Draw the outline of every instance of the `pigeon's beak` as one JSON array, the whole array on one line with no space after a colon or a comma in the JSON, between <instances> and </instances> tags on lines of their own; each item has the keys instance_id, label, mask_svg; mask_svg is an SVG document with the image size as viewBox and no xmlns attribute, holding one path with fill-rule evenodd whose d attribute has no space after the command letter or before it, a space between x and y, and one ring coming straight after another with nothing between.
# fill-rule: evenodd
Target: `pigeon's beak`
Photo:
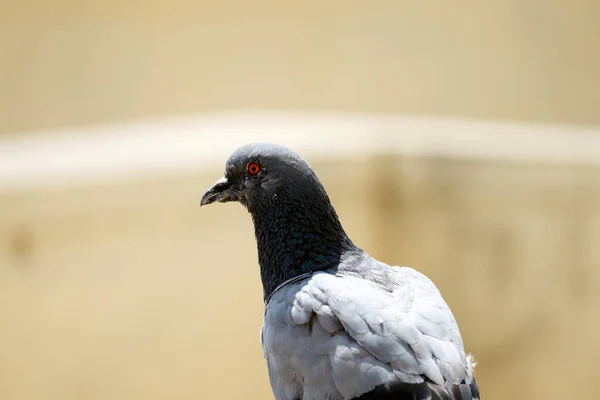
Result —
<instances>
[{"instance_id":1,"label":"pigeon's beak","mask_svg":"<svg viewBox=\"0 0 600 400\"><path fill-rule=\"evenodd\" d=\"M231 187L231 183L227 180L228 179L224 177L219 180L208 190L204 194L200 202L200 206L207 205L216 202L226 202L235 200L236 197L233 192Z\"/></svg>"}]
</instances>

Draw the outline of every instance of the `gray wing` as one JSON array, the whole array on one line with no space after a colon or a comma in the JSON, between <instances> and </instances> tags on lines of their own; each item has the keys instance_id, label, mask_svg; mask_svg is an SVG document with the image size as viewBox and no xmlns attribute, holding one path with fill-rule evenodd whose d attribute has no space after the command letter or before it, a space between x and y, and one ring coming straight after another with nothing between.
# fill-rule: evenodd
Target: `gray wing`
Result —
<instances>
[{"instance_id":1,"label":"gray wing","mask_svg":"<svg viewBox=\"0 0 600 400\"><path fill-rule=\"evenodd\" d=\"M335 390L345 398L357 397L382 385L388 386L398 382L412 384L427 382L435 384L441 388L462 383L470 384L473 380L472 366L467 359L458 327L452 313L434 284L425 276L410 268L387 267L386 276L387 286L365 276L320 273L315 275L306 283L290 290L287 295L293 295L293 301L278 303L279 312L272 314L281 316L285 321L279 321L281 329L284 322L289 328L280 338L298 349L291 350L289 359L298 359L299 369L287 368L293 374L304 374L302 367L309 370L312 365L324 366L323 373L331 375ZM286 390L301 394L302 386L289 375ZM280 369L270 364L270 375L278 376ZM280 355L286 353L281 348L271 350ZM308 327L302 331L294 327Z\"/></svg>"}]
</instances>

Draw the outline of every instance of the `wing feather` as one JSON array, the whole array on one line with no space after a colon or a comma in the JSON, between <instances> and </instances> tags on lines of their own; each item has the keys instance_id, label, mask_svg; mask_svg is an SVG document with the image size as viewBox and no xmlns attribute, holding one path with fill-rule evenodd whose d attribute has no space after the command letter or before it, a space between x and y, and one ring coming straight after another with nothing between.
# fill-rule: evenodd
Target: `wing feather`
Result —
<instances>
[{"instance_id":1,"label":"wing feather","mask_svg":"<svg viewBox=\"0 0 600 400\"><path fill-rule=\"evenodd\" d=\"M474 382L471 363L467 361L460 333L453 315L438 290L428 278L411 268L386 267L387 276L379 270L376 279L369 279L369 275L318 273L307 280L282 289L273 297L267 306L263 328L265 353L274 390L281 394L280 399L301 393L327 393L326 399L354 398L378 388L400 383L422 388L422 384L450 397L450 386L466 382L467 386Z\"/></svg>"},{"instance_id":2,"label":"wing feather","mask_svg":"<svg viewBox=\"0 0 600 400\"><path fill-rule=\"evenodd\" d=\"M305 324L309 314L316 313L319 322L324 321L323 328L331 332L339 331L340 327L357 343L378 361L391 366L392 370L425 377L437 384L458 384L467 378L468 366L457 325L451 312L434 284L423 275L409 268L391 268L391 277L397 283L391 291L385 290L379 285L361 277L325 274L317 274L296 293L293 309L303 310L294 312L293 319L296 324ZM403 298L404 307L397 307L397 298Z\"/></svg>"}]
</instances>

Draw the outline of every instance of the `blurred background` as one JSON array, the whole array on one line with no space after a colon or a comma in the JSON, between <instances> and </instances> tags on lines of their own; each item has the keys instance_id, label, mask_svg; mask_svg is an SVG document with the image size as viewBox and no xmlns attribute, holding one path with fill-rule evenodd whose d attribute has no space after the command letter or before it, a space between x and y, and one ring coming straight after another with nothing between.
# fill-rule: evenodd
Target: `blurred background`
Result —
<instances>
[{"instance_id":1,"label":"blurred background","mask_svg":"<svg viewBox=\"0 0 600 400\"><path fill-rule=\"evenodd\" d=\"M320 175L352 239L373 256L393 265L411 265L435 280L458 319L467 348L478 360L477 374L484 400L525 399L600 398L600 383L595 365L600 353L600 2L583 0L414 2L402 1L209 2L205 1L0 0L0 400L148 399L272 399L259 339L263 308L252 222L242 206L231 204L199 208L200 195L221 176L226 158L238 145L264 139L289 145L304 155Z\"/></svg>"}]
</instances>

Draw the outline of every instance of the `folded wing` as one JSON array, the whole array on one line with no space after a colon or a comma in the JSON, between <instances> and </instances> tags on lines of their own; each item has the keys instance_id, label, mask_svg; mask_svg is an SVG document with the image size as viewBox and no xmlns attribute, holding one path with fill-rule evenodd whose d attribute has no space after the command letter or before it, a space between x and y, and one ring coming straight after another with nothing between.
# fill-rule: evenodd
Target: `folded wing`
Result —
<instances>
[{"instance_id":1,"label":"folded wing","mask_svg":"<svg viewBox=\"0 0 600 400\"><path fill-rule=\"evenodd\" d=\"M344 396L351 397L366 393L382 385L387 386L397 383L419 384L424 382L436 386L441 390L450 390L451 385L470 384L473 379L472 368L467 359L458 327L452 313L434 284L422 274L410 268L388 267L385 285L367 276L319 273L315 275L297 291L290 311L291 323L297 325L309 324L318 336L316 340L320 354L328 354L336 387Z\"/></svg>"}]
</instances>

